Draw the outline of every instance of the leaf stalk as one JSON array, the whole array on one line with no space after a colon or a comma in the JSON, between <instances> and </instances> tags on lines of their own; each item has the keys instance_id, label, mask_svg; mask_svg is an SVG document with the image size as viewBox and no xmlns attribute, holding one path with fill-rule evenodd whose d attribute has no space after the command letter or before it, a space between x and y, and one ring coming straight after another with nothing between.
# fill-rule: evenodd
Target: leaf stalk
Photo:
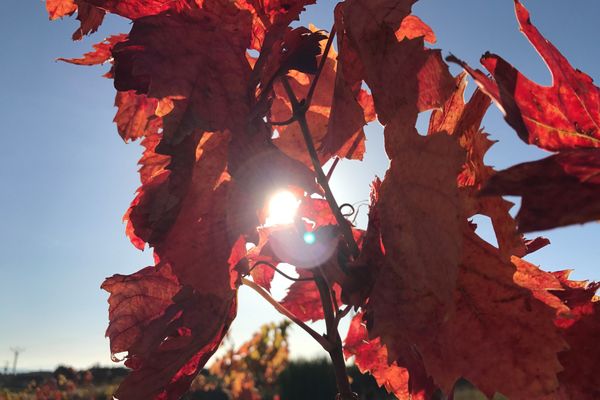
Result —
<instances>
[{"instance_id":1,"label":"leaf stalk","mask_svg":"<svg viewBox=\"0 0 600 400\"><path fill-rule=\"evenodd\" d=\"M311 336L328 352L331 350L332 345L329 340L322 335L316 332L300 319L272 297L269 293L254 282L246 278L242 278L242 283L255 291L269 303L279 312L295 323L304 330Z\"/></svg>"}]
</instances>

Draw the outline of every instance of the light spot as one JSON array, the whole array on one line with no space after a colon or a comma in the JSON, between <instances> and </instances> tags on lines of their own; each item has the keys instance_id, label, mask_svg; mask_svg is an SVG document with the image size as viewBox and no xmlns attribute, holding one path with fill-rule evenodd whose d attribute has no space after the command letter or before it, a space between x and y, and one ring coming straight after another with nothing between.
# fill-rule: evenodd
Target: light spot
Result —
<instances>
[{"instance_id":1,"label":"light spot","mask_svg":"<svg viewBox=\"0 0 600 400\"><path fill-rule=\"evenodd\" d=\"M300 203L300 201L289 191L281 191L274 194L271 198L268 205L268 214L266 220L266 225L268 226L292 224Z\"/></svg>"}]
</instances>

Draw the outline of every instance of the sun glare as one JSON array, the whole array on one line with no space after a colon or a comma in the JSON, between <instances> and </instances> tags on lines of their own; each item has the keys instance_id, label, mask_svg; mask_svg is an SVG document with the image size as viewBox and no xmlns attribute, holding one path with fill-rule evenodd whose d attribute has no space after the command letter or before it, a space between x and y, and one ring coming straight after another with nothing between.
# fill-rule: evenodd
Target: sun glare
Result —
<instances>
[{"instance_id":1,"label":"sun glare","mask_svg":"<svg viewBox=\"0 0 600 400\"><path fill-rule=\"evenodd\" d=\"M274 194L271 198L268 205L268 214L266 220L266 225L270 226L275 225L281 225L293 223L300 201L294 196L294 194L288 191L281 191Z\"/></svg>"}]
</instances>

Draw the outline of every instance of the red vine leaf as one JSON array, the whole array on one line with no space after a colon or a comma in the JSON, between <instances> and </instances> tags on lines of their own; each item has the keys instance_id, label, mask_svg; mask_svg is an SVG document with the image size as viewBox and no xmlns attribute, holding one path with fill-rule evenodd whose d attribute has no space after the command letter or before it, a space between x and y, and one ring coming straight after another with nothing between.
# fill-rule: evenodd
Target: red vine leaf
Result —
<instances>
[{"instance_id":1,"label":"red vine leaf","mask_svg":"<svg viewBox=\"0 0 600 400\"><path fill-rule=\"evenodd\" d=\"M90 66L103 64L112 60L112 50L115 45L126 40L129 35L123 34L111 36L101 42L96 44L93 46L94 50L83 55L83 58L72 58L74 59L59 58L59 60L73 64Z\"/></svg>"},{"instance_id":2,"label":"red vine leaf","mask_svg":"<svg viewBox=\"0 0 600 400\"><path fill-rule=\"evenodd\" d=\"M467 82L466 77L463 73L456 78L457 87L452 95L441 108L433 111L430 120L428 135L443 132L457 137L461 146L466 150L466 158L457 180L460 190L464 213L466 217L471 217L478 213L490 217L502 256L508 261L511 255L525 255L526 247L522 235L518 232L516 224L509 212L513 205L499 196L481 197L478 192L482 187L496 172L484 163L484 158L489 148L494 144L483 131L480 126L484 116L490 104L490 100L483 92L476 90L467 103L463 100Z\"/></svg>"},{"instance_id":3,"label":"red vine leaf","mask_svg":"<svg viewBox=\"0 0 600 400\"><path fill-rule=\"evenodd\" d=\"M297 317L304 322L318 321L324 318L324 314L320 295L317 287L315 281L297 281L290 286L286 295L280 303ZM341 289L339 285L333 284L332 290L335 294L336 300L341 305ZM298 268L299 278L309 278L314 275L311 271Z\"/></svg>"},{"instance_id":4,"label":"red vine leaf","mask_svg":"<svg viewBox=\"0 0 600 400\"><path fill-rule=\"evenodd\" d=\"M391 0L383 0L368 2L355 0L347 2L343 10L344 28L352 46L362 61L365 73L364 79L372 92L379 120L385 125L400 111L411 113L438 107L448 98L455 86L454 81L441 57L439 50L425 49L422 37L411 40L397 41L395 34L403 19L409 16L413 0L404 0L400 2Z\"/></svg>"},{"instance_id":5,"label":"red vine leaf","mask_svg":"<svg viewBox=\"0 0 600 400\"><path fill-rule=\"evenodd\" d=\"M138 0L83 0L83 1L112 13L134 20L143 17L155 15L169 10L180 11L198 7L195 0L146 0L142 1Z\"/></svg>"},{"instance_id":6,"label":"red vine leaf","mask_svg":"<svg viewBox=\"0 0 600 400\"><path fill-rule=\"evenodd\" d=\"M398 29L395 33L397 39L400 41L404 39L414 39L419 37L423 37L426 42L433 44L437 41L435 34L431 28L426 24L418 17L413 15L409 15L403 19Z\"/></svg>"},{"instance_id":7,"label":"red vine leaf","mask_svg":"<svg viewBox=\"0 0 600 400\"><path fill-rule=\"evenodd\" d=\"M527 9L515 0L516 15L522 31L540 54L552 72L553 82L552 87L543 87L529 80L499 56L487 54L482 59L483 65L491 72L493 79L485 76L481 71L473 69L455 57L449 58L455 62L460 63L504 112L506 120L517 132L523 140L548 150L563 152L547 159L518 165L492 178L484 192L488 194L505 195L510 194L523 196L523 203L517 218L519 229L524 232L546 229L594 220L600 218L600 208L594 205L599 204L600 194L596 177L600 172L597 151L587 148L600 146L600 91L589 76L573 68L566 59L531 23Z\"/></svg>"},{"instance_id":8,"label":"red vine leaf","mask_svg":"<svg viewBox=\"0 0 600 400\"><path fill-rule=\"evenodd\" d=\"M372 121L376 118L372 96L361 88L364 77L364 70L356 52L353 48L345 31L343 11L346 3L339 3L336 7L334 16L337 33L337 41L339 52L337 59L336 72L333 84L333 96L331 100L331 110L326 134L323 138L319 149L326 154L333 154L341 158L357 159L361 160L365 151L365 136L363 128L367 123ZM335 55L333 48L331 55Z\"/></svg>"},{"instance_id":9,"label":"red vine leaf","mask_svg":"<svg viewBox=\"0 0 600 400\"><path fill-rule=\"evenodd\" d=\"M287 294L281 302L283 306L304 322L311 321L317 321L324 318L320 295L315 282L309 281L294 282L290 287ZM312 273L298 268L299 277L302 278L312 277Z\"/></svg>"},{"instance_id":10,"label":"red vine leaf","mask_svg":"<svg viewBox=\"0 0 600 400\"><path fill-rule=\"evenodd\" d=\"M584 315L563 334L570 348L568 352L560 354L560 361L565 370L559 373L561 385L561 392L571 399L592 400L599 398L600 394L600 378L597 372L597 361L600 357L600 350L597 344L597 339L600 334L600 301L589 301L590 312Z\"/></svg>"},{"instance_id":11,"label":"red vine leaf","mask_svg":"<svg viewBox=\"0 0 600 400\"><path fill-rule=\"evenodd\" d=\"M161 155L168 157L168 166L164 169L151 169L150 177L138 190L137 194L123 219L127 221L127 234L137 248L143 249L146 242L153 246L162 241L164 237L174 222L180 209L181 203L188 189L193 169L196 161L195 156L200 134L190 137L180 144ZM146 153L150 160L155 159L156 153L149 147Z\"/></svg>"},{"instance_id":12,"label":"red vine leaf","mask_svg":"<svg viewBox=\"0 0 600 400\"><path fill-rule=\"evenodd\" d=\"M461 247L460 222L461 213L456 178L464 159L464 153L454 138L444 134L423 137L418 135L412 126L407 127L395 121L385 128L387 150L393 155L391 165L381 186L377 210L381 223L381 238L385 252L381 269L372 291L368 306L373 315L373 335L380 336L392 354L397 354L397 342L389 336L399 334L413 340L428 333L446 319L452 308L455 282ZM391 136L394 143L389 144Z\"/></svg>"},{"instance_id":13,"label":"red vine leaf","mask_svg":"<svg viewBox=\"0 0 600 400\"><path fill-rule=\"evenodd\" d=\"M560 319L565 318L570 319L572 315L570 308L558 297L554 291L559 291L563 289L561 282L554 274L544 271L532 264L518 257L512 257L511 262L516 268L513 278L514 282L520 286L529 289L534 297L556 310L556 317Z\"/></svg>"},{"instance_id":14,"label":"red vine leaf","mask_svg":"<svg viewBox=\"0 0 600 400\"><path fill-rule=\"evenodd\" d=\"M541 56L552 73L553 83L551 87L543 87L529 80L501 57L491 54L484 55L481 62L492 74L493 80L480 71L472 69L467 65L454 57L450 59L461 64L498 105L505 114L506 121L513 127L524 141L552 151L571 148L592 147L600 147L600 92L588 75L572 67L566 58L547 40L540 33L530 21L529 12L519 1L515 0L515 9L520 28Z\"/></svg>"},{"instance_id":15,"label":"red vine leaf","mask_svg":"<svg viewBox=\"0 0 600 400\"><path fill-rule=\"evenodd\" d=\"M46 9L48 13L51 20L57 19L72 15L77 9L77 5L76 5L74 0L46 0Z\"/></svg>"},{"instance_id":16,"label":"red vine leaf","mask_svg":"<svg viewBox=\"0 0 600 400\"><path fill-rule=\"evenodd\" d=\"M173 297L173 302L160 317L152 321L145 327L143 336L130 347L126 366L134 369L121 384L115 394L116 398L136 400L157 399L175 400L180 398L188 389L191 382L218 347L236 313L235 297L231 296L226 300L212 294L193 291L190 287L185 287Z\"/></svg>"},{"instance_id":17,"label":"red vine leaf","mask_svg":"<svg viewBox=\"0 0 600 400\"><path fill-rule=\"evenodd\" d=\"M246 128L249 111L248 90L247 86L251 70L245 53L250 41L251 21L250 14L231 6L228 14L216 16L201 9L186 18L178 16L151 16L135 22L127 41L118 44L113 51L115 62L115 87L120 91L134 90L153 98L173 100L174 109L164 117L164 139L177 143L196 130L214 131L228 129L238 131Z\"/></svg>"},{"instance_id":18,"label":"red vine leaf","mask_svg":"<svg viewBox=\"0 0 600 400\"><path fill-rule=\"evenodd\" d=\"M513 282L514 266L502 261L496 249L475 235L466 227L463 251L455 296L456 312L436 331L422 337L420 341L428 344L417 345L421 352L427 370L444 391L449 391L458 378L463 377L474 384L489 397L498 392L510 398L540 398L554 394L558 388L557 373L562 370L556 353L566 350L566 345L553 323L556 311L534 298L531 293Z\"/></svg>"},{"instance_id":19,"label":"red vine leaf","mask_svg":"<svg viewBox=\"0 0 600 400\"><path fill-rule=\"evenodd\" d=\"M107 278L101 287L110 293L109 302L109 315L110 323L105 335L110 339L111 353L114 355L118 353L127 351L144 333L144 329L149 322L163 315L168 306L172 305L172 298L179 290L179 282L167 264L159 267L147 267L129 276L117 275Z\"/></svg>"},{"instance_id":20,"label":"red vine leaf","mask_svg":"<svg viewBox=\"0 0 600 400\"><path fill-rule=\"evenodd\" d=\"M524 232L543 230L563 226L591 221L600 219L600 149L580 149L564 151L541 160L520 164L501 172L490 179L482 193L486 194L523 196L522 204L517 217L519 229Z\"/></svg>"},{"instance_id":21,"label":"red vine leaf","mask_svg":"<svg viewBox=\"0 0 600 400\"><path fill-rule=\"evenodd\" d=\"M301 202L297 211L297 215L303 218L306 218L315 223L315 228L330 225L337 225L337 221L331 210L329 204L326 199L321 199L308 197L304 197Z\"/></svg>"},{"instance_id":22,"label":"red vine leaf","mask_svg":"<svg viewBox=\"0 0 600 400\"><path fill-rule=\"evenodd\" d=\"M600 356L600 350L597 345L597 338L600 333L600 301L595 295L600 286L600 282L589 283L585 281L572 281L568 279L569 271L563 271L563 273L555 273L563 286L563 290L554 292L559 297L571 308L571 316L560 318L556 321L557 325L565 329L564 336L570 347L569 351L560 354L559 359L564 368L558 375L561 382L561 393L564 397L574 399L591 400L600 396L600 378L596 372L595 367Z\"/></svg>"},{"instance_id":23,"label":"red vine leaf","mask_svg":"<svg viewBox=\"0 0 600 400\"><path fill-rule=\"evenodd\" d=\"M572 281L568 279L570 271L561 271L553 273L545 272L529 263L514 257L513 262L517 267L515 280L518 284L531 290L535 297L557 310L554 322L557 327L561 328L561 334L568 345L568 350L559 353L559 360L563 368L558 374L560 385L556 398L591 400L597 398L600 393L600 379L594 369L600 354L595 340L600 333L600 304L595 296L596 291L600 288L600 283L589 283L585 281Z\"/></svg>"},{"instance_id":24,"label":"red vine leaf","mask_svg":"<svg viewBox=\"0 0 600 400\"><path fill-rule=\"evenodd\" d=\"M72 16L77 10L77 18L80 22L80 27L73 33L72 38L74 40L81 40L85 34L86 35L96 32L99 27L102 23L105 15L105 10L97 7L84 0L46 0L46 8L50 19L53 20L67 16Z\"/></svg>"},{"instance_id":25,"label":"red vine leaf","mask_svg":"<svg viewBox=\"0 0 600 400\"><path fill-rule=\"evenodd\" d=\"M459 145L457 138L444 134L421 137L414 127L419 111L441 106L451 94L456 85L439 53L425 48L422 38L398 42L395 34L403 19L409 15L413 1L381 1L372 2L350 1L343 9L344 26L350 44L363 62L366 82L372 90L376 110L380 121L385 124L385 147L392 162L379 191L376 214L381 224L374 224L372 229L380 230L383 253L376 244L368 247L373 254L366 253L361 257L364 263L378 265L376 276L367 307L372 320L371 335L380 337L390 353L390 359L395 360L404 352L406 341L413 342L441 324L452 310L455 282L461 247L461 208L456 180L466 155Z\"/></svg>"},{"instance_id":26,"label":"red vine leaf","mask_svg":"<svg viewBox=\"0 0 600 400\"><path fill-rule=\"evenodd\" d=\"M161 136L157 134L155 135L150 135L143 138L141 144L144 148L143 154L138 163L140 166L139 171L141 184L145 184L151 181L156 176L162 173L167 167L170 161L170 156L157 153L156 148L160 142Z\"/></svg>"},{"instance_id":27,"label":"red vine leaf","mask_svg":"<svg viewBox=\"0 0 600 400\"><path fill-rule=\"evenodd\" d=\"M73 33L72 38L74 41L81 40L85 36L96 32L103 21L106 13L104 9L99 8L87 3L86 0L75 0L77 5L77 18L80 22L80 27Z\"/></svg>"},{"instance_id":28,"label":"red vine leaf","mask_svg":"<svg viewBox=\"0 0 600 400\"><path fill-rule=\"evenodd\" d=\"M320 31L312 31L305 27L298 27L287 32L282 43L280 66L280 72L285 73L291 70L295 70L307 74L316 74L318 70L318 62L317 58L321 53L321 47L320 42L328 38Z\"/></svg>"},{"instance_id":29,"label":"red vine leaf","mask_svg":"<svg viewBox=\"0 0 600 400\"><path fill-rule=\"evenodd\" d=\"M347 358L354 356L354 362L362 373L370 373L375 379L379 385L385 387L388 392L393 394L400 400L424 400L430 398L432 391L427 391L423 389L417 388L413 378L412 385L412 389L409 383L409 375L408 370L399 366L395 361L390 366L388 363L388 353L386 347L381 342L379 338L369 339L367 329L363 321L363 314L359 313L352 319L348 333L344 343L344 353Z\"/></svg>"},{"instance_id":30,"label":"red vine leaf","mask_svg":"<svg viewBox=\"0 0 600 400\"><path fill-rule=\"evenodd\" d=\"M162 125L162 119L155 114L160 104L157 99L149 98L145 95L139 95L133 91L117 92L115 100L115 106L118 110L113 120L117 126L118 132L125 142L144 137L158 136Z\"/></svg>"},{"instance_id":31,"label":"red vine leaf","mask_svg":"<svg viewBox=\"0 0 600 400\"><path fill-rule=\"evenodd\" d=\"M213 293L222 296L230 291L229 280L229 258L231 248L237 237L229 237L226 222L229 175L225 172L228 140L226 135L218 133L205 133L201 139L195 154L197 161L194 163L185 196L181 201L179 210L168 231L163 237L158 237L153 245L161 261L169 263L182 285L189 285L204 294Z\"/></svg>"},{"instance_id":32,"label":"red vine leaf","mask_svg":"<svg viewBox=\"0 0 600 400\"><path fill-rule=\"evenodd\" d=\"M225 214L227 204L226 200L229 177L225 172L229 135L205 133L199 140L192 137L183 142L192 150L190 159L182 164L181 155L171 161L169 170L153 177L142 188L142 200L133 206L134 218L130 223L135 232L135 238L142 243L148 241L154 248L161 265L169 265L182 288L162 315L144 325L142 334L128 348L127 364L134 370L121 385L116 395L122 398L143 399L163 396L168 399L176 399L186 390L194 376L216 349L235 314L234 292L230 286L230 256L231 242L228 236ZM160 196L161 193L179 193L183 197L174 203L172 198ZM177 183L178 191L172 192L175 176L184 181ZM159 218L158 224L153 219L153 210ZM155 209L159 205L168 210Z\"/></svg>"}]
</instances>

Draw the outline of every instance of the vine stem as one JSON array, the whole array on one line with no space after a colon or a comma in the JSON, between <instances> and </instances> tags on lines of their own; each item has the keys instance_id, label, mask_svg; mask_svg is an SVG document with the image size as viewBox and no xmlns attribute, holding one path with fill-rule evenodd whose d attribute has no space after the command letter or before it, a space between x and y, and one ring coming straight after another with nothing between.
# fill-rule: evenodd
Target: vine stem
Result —
<instances>
[{"instance_id":1,"label":"vine stem","mask_svg":"<svg viewBox=\"0 0 600 400\"><path fill-rule=\"evenodd\" d=\"M306 99L299 102L286 76L282 76L280 79L292 106L293 118L298 122L319 184L324 190L326 199L352 255L357 258L359 250L351 230L351 225L345 218L337 203L329 185L330 176L326 176L322 168L307 121L306 115L333 42L333 38L335 34L335 24L332 29L322 56L318 70L309 89ZM315 283L318 289L326 323L326 333L324 337L319 335L312 335L329 354L333 365L338 391L337 400L357 400L358 396L352 392L346 368L342 344L338 329L339 320L344 312L338 309L330 286L319 267L313 272ZM324 339L326 346L319 340ZM281 305L277 304L276 308Z\"/></svg>"},{"instance_id":2,"label":"vine stem","mask_svg":"<svg viewBox=\"0 0 600 400\"><path fill-rule=\"evenodd\" d=\"M242 283L255 291L269 303L279 312L291 320L308 333L312 337L328 352L331 350L332 345L329 340L315 331L281 304L271 297L269 293L254 282L246 278L242 278Z\"/></svg>"},{"instance_id":3,"label":"vine stem","mask_svg":"<svg viewBox=\"0 0 600 400\"><path fill-rule=\"evenodd\" d=\"M345 361L343 354L342 342L338 330L338 324L339 320L336 317L336 311L332 300L331 289L319 268L314 275L316 283L320 296L326 323L326 338L332 347L328 351L332 361L338 389L338 395L337 399L342 400L356 400L357 396L352 391L346 370Z\"/></svg>"},{"instance_id":4,"label":"vine stem","mask_svg":"<svg viewBox=\"0 0 600 400\"><path fill-rule=\"evenodd\" d=\"M303 137L313 165L318 183L323 189L325 193L325 197L348 245L352 254L356 257L359 253L358 247L354 239L350 225L341 212L329 185L328 178L324 173L318 156L306 118L306 114L307 108L305 103L298 101L286 76L282 76L281 81L291 103L294 115L300 126Z\"/></svg>"}]
</instances>

